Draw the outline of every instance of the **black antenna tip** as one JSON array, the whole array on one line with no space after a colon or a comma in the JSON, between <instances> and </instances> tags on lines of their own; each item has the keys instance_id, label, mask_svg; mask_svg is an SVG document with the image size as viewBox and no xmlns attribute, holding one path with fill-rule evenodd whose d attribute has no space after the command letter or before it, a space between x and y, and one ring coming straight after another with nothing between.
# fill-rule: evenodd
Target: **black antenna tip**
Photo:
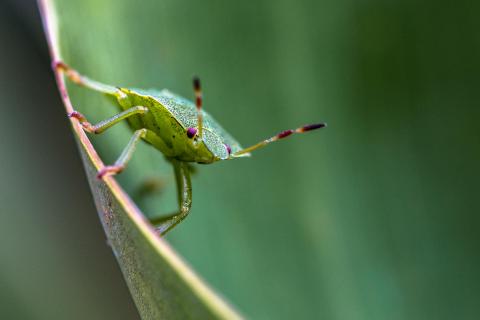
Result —
<instances>
[{"instance_id":1,"label":"black antenna tip","mask_svg":"<svg viewBox=\"0 0 480 320\"><path fill-rule=\"evenodd\" d=\"M306 125L301 128L301 132L305 132L317 129L326 127L328 125L325 123L317 123L319 124L314 124Z\"/></svg>"},{"instance_id":2,"label":"black antenna tip","mask_svg":"<svg viewBox=\"0 0 480 320\"><path fill-rule=\"evenodd\" d=\"M194 76L193 79L193 84L194 88L196 91L200 90L200 80L198 76Z\"/></svg>"}]
</instances>

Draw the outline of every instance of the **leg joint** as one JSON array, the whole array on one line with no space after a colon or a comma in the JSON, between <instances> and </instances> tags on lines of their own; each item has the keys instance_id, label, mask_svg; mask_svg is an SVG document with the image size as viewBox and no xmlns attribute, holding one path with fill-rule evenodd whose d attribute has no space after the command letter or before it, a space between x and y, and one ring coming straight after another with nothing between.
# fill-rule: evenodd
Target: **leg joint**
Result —
<instances>
[{"instance_id":1,"label":"leg joint","mask_svg":"<svg viewBox=\"0 0 480 320\"><path fill-rule=\"evenodd\" d=\"M148 112L150 110L146 107L142 106L136 106L133 108L139 112L139 113L143 114Z\"/></svg>"}]
</instances>

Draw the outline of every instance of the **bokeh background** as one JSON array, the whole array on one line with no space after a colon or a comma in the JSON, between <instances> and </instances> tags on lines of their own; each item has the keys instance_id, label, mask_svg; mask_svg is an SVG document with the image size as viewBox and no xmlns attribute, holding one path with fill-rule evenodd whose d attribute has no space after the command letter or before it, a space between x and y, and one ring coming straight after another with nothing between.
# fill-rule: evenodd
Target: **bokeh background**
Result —
<instances>
[{"instance_id":1,"label":"bokeh background","mask_svg":"<svg viewBox=\"0 0 480 320\"><path fill-rule=\"evenodd\" d=\"M477 319L480 312L479 200L480 119L480 4L473 1L363 1L299 0L241 2L210 0L201 2L164 0L116 5L107 1L58 1L69 24L62 29L65 58L79 69L98 80L128 86L166 88L191 98L190 78L194 72L203 76L206 109L246 146L283 129L310 122L328 121L328 129L287 140L256 153L252 158L200 167L194 179L194 207L188 219L167 237L170 242L206 280L251 319ZM139 317L101 229L70 129L53 80L45 40L34 1L0 0L1 162L0 199L0 319L134 319ZM157 197L137 200L146 213L152 216L175 208L171 172L159 155L144 145L119 180L132 195L146 175L164 180L167 189ZM78 108L97 120L116 111L100 96L72 87L72 97ZM122 126L105 136L92 138L105 162L113 162L128 139L128 128Z\"/></svg>"}]
</instances>

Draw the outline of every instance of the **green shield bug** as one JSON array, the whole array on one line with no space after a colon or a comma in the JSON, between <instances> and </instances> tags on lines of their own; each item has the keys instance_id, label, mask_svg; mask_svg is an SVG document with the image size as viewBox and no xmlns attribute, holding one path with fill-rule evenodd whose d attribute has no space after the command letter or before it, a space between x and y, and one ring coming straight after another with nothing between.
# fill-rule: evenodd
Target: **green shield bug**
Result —
<instances>
[{"instance_id":1,"label":"green shield bug","mask_svg":"<svg viewBox=\"0 0 480 320\"><path fill-rule=\"evenodd\" d=\"M127 120L134 133L124 150L113 165L106 166L99 171L97 176L100 180L107 175L117 174L124 170L128 162L131 158L139 141L144 140L162 153L173 165L176 179L179 198L179 211L167 216L152 221L159 233L163 236L187 216L190 210L192 202L192 193L189 163L193 162L207 164L222 160L229 160L240 157L250 156L250 152L296 133L301 133L325 127L325 123L307 125L291 130L286 130L245 149L207 113L202 108L202 94L199 79L195 77L193 81L195 96L195 103L165 90L159 91L117 87L100 83L82 75L61 61L57 61L52 65L55 69L63 73L72 81L77 84L113 97L117 100L120 111L117 115L93 125L80 113L76 111L70 113L69 117L77 119L81 124L84 130L90 133L99 134L123 120Z\"/></svg>"}]
</instances>

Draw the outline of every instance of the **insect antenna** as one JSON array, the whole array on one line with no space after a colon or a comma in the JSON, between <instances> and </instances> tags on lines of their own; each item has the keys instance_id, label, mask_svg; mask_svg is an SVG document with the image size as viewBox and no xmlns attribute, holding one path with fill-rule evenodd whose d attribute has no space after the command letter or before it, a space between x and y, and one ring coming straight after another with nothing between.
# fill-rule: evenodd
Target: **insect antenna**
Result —
<instances>
[{"instance_id":1,"label":"insect antenna","mask_svg":"<svg viewBox=\"0 0 480 320\"><path fill-rule=\"evenodd\" d=\"M325 123L320 123L316 124L312 124L303 126L296 129L291 129L283 131L272 137L264 140L258 143L247 148L241 150L231 155L232 157L236 157L244 155L250 152L263 147L271 143L287 137L293 134L298 133L304 133L309 131L326 127L328 125Z\"/></svg>"},{"instance_id":2,"label":"insect antenna","mask_svg":"<svg viewBox=\"0 0 480 320\"><path fill-rule=\"evenodd\" d=\"M197 110L198 133L198 135L200 140L202 139L203 125L203 121L202 106L203 100L201 86L199 77L195 76L194 76L193 80L193 84L195 96L195 102Z\"/></svg>"}]
</instances>

